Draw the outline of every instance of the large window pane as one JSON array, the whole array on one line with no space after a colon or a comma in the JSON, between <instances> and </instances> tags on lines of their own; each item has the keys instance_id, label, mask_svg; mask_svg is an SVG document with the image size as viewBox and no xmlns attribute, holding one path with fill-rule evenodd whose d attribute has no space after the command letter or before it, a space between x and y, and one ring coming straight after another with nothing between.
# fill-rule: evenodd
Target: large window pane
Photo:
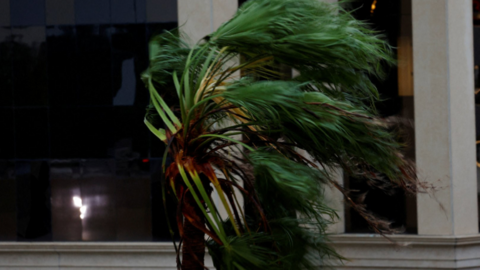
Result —
<instances>
[{"instance_id":1,"label":"large window pane","mask_svg":"<svg viewBox=\"0 0 480 270\"><path fill-rule=\"evenodd\" d=\"M148 92L139 76L148 66L148 41L152 36L177 27L176 0L162 1L133 0L97 1L70 0L67 4L54 0L34 1L37 9L27 11L17 3L6 11L14 23L3 23L0 32L0 175L0 241L161 241L170 239L162 199L162 159L165 145L152 136L143 123L145 109L149 101ZM170 207L170 218L174 218L175 207ZM67 7L68 14L59 14Z\"/></svg>"},{"instance_id":2,"label":"large window pane","mask_svg":"<svg viewBox=\"0 0 480 270\"><path fill-rule=\"evenodd\" d=\"M358 19L369 22L372 28L381 32L389 42L392 47L398 62L396 66L387 68L387 75L385 80L374 80L380 95L381 100L375 104L380 115L387 121L391 123L391 129L398 132L405 145L404 153L409 159L415 160L414 102L413 79L412 33L411 0L391 0L387 1L360 0L352 2L350 8L354 11L353 15ZM416 198L412 196L407 196L401 188L393 188L381 189L370 186L364 180L346 177L345 184L352 192L353 197L366 204L367 209L380 217L392 222L393 227L404 230L408 233L417 233ZM347 208L346 215L346 232L361 233L372 232L365 220L352 209Z\"/></svg>"}]
</instances>

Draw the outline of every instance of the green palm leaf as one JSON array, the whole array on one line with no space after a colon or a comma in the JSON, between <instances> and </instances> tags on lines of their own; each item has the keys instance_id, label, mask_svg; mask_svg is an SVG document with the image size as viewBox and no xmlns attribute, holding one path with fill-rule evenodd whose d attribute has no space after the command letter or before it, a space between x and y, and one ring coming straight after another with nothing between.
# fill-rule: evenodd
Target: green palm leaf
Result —
<instances>
[{"instance_id":1,"label":"green palm leaf","mask_svg":"<svg viewBox=\"0 0 480 270\"><path fill-rule=\"evenodd\" d=\"M338 5L321 3L317 0L250 0L240 8L234 17L193 46L188 46L180 31L167 32L151 41L150 67L142 77L151 95L151 104L148 108L145 123L154 134L168 145L168 153L174 161L165 171L169 191L177 197L177 221L183 244L183 268L202 269L203 249L198 247L206 244L217 269L289 269L312 269L326 265L326 259L342 259L329 245L326 230L338 216L323 200L324 187L331 184L345 194L346 200L379 232L389 231L381 222L352 200L330 173L332 167L341 167L348 174L372 180L376 183L400 186L414 193L419 187L414 166L401 155L402 148L384 122L376 116L370 101L378 100L378 93L370 78L383 76L382 66L393 63L391 49L381 37ZM274 68L279 65L286 65L300 71L301 75L289 80ZM309 158L299 155L298 149L307 151ZM238 194L244 198L245 206L238 204ZM243 63L232 63L232 59L241 56ZM220 195L213 199L213 189ZM245 76L239 78L234 75L239 72ZM219 213L222 206L227 214ZM205 233L210 239L204 241Z\"/></svg>"}]
</instances>

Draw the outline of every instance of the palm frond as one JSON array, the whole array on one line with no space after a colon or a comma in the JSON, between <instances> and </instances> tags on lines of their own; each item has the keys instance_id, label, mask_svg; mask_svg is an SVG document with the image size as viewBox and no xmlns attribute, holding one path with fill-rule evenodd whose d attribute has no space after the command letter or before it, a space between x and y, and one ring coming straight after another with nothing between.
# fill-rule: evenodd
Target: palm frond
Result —
<instances>
[{"instance_id":1,"label":"palm frond","mask_svg":"<svg viewBox=\"0 0 480 270\"><path fill-rule=\"evenodd\" d=\"M371 102L379 98L371 77L383 77L383 66L392 64L391 48L377 33L355 19L338 4L328 4L315 0L250 0L240 8L234 17L191 47L179 30L165 33L151 41L150 67L142 76L152 99L145 118L146 127L167 145L167 153L175 160L165 171L167 187L177 198L177 222L187 262L202 267L202 253L191 254L191 242L205 243L202 235L209 235L207 246L217 269L227 270L234 269L314 269L324 265L327 258L342 259L329 245L326 229L337 217L335 211L326 205L323 196L325 185L332 185L339 189L374 229L380 232L388 231L387 223L379 221L361 205L355 203L329 172L331 167L342 167L347 174L359 176L375 184L390 183L415 194L420 188L413 164L401 155L402 146L376 114ZM289 80L274 68L280 64L297 69L302 75ZM305 150L312 158L299 155L298 149ZM244 196L245 208L238 203L238 196ZM226 210L226 217L220 216L220 206ZM244 59L240 63L231 60L240 56ZM214 190L218 195L218 201L211 198Z\"/></svg>"}]
</instances>

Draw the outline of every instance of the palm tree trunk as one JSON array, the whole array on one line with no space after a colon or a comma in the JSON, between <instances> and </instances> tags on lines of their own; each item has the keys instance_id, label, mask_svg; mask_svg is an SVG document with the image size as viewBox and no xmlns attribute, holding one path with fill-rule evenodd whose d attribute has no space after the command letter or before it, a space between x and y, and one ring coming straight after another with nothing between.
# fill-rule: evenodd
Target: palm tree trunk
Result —
<instances>
[{"instance_id":1,"label":"palm tree trunk","mask_svg":"<svg viewBox=\"0 0 480 270\"><path fill-rule=\"evenodd\" d=\"M182 253L183 257L182 262L182 270L204 270L205 243L205 233L198 229L190 222L186 219L184 219L184 229ZM191 200L191 203L188 202L185 204L193 206L195 212L198 217L202 217L203 214L193 200L192 196L186 196L185 200L187 201Z\"/></svg>"}]
</instances>

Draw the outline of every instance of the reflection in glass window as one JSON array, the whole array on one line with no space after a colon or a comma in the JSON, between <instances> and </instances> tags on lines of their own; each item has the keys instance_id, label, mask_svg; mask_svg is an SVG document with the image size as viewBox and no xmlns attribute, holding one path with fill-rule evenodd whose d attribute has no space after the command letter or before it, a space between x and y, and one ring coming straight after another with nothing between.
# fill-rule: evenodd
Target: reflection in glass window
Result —
<instances>
[{"instance_id":1,"label":"reflection in glass window","mask_svg":"<svg viewBox=\"0 0 480 270\"><path fill-rule=\"evenodd\" d=\"M139 77L148 66L148 39L165 30L177 27L176 0L160 1L139 0L91 1L20 1L8 1L14 4L0 23L0 178L0 241L162 241L170 239L161 194L163 145L151 136L143 121L146 106L149 101L149 94ZM174 220L175 208L170 208L170 218Z\"/></svg>"}]
</instances>

